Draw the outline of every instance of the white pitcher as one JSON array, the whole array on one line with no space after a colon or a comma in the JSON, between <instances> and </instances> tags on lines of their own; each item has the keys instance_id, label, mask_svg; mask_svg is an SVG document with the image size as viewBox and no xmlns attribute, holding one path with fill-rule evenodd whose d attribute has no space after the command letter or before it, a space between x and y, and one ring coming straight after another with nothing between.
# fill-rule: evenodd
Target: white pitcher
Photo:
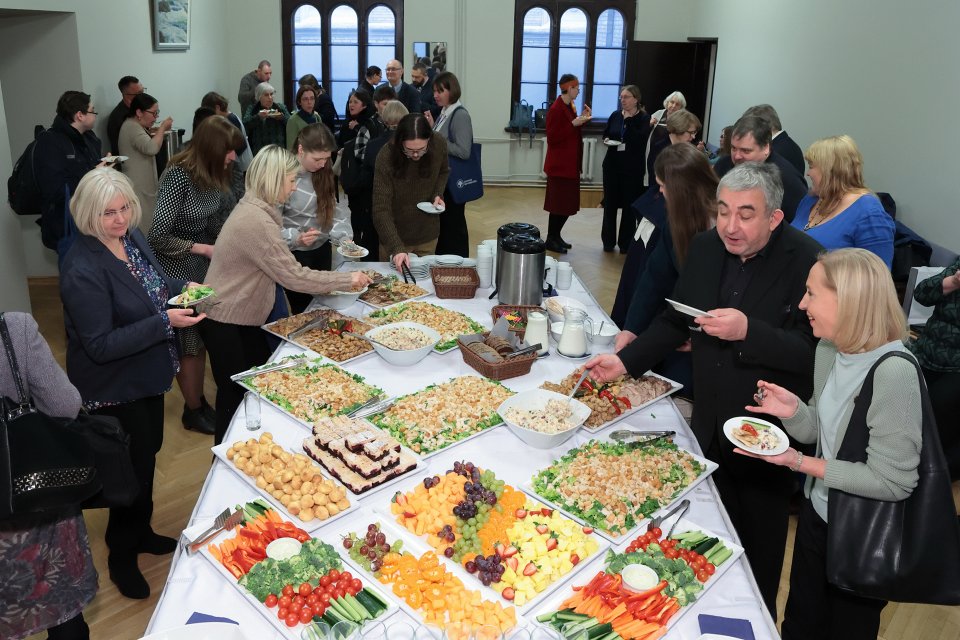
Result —
<instances>
[{"instance_id":1,"label":"white pitcher","mask_svg":"<svg viewBox=\"0 0 960 640\"><path fill-rule=\"evenodd\" d=\"M557 347L559 354L570 357L581 357L589 354L588 343L592 343L593 329L592 320L585 311L572 307L564 307L564 322L560 340ZM589 324L590 332L585 331L584 324Z\"/></svg>"}]
</instances>

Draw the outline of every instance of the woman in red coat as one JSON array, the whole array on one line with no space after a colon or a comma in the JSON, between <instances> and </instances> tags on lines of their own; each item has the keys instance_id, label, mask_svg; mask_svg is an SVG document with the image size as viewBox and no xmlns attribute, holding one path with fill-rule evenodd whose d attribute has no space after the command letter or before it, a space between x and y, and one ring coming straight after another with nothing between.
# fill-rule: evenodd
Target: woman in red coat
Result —
<instances>
[{"instance_id":1,"label":"woman in red coat","mask_svg":"<svg viewBox=\"0 0 960 640\"><path fill-rule=\"evenodd\" d=\"M572 246L561 238L561 230L568 217L576 214L579 210L580 192L580 172L583 150L581 126L592 118L590 106L584 105L582 114L578 116L573 103L579 93L579 81L573 74L564 74L559 81L560 95L549 109L546 119L547 152L543 170L547 175L547 184L544 208L549 214L548 232L545 249L563 254Z\"/></svg>"}]
</instances>

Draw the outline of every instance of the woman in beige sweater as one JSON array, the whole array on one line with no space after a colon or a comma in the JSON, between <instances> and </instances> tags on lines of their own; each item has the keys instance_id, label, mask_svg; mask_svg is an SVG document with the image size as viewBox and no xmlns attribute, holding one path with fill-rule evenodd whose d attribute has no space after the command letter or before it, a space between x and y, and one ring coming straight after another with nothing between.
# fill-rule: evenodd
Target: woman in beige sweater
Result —
<instances>
[{"instance_id":1,"label":"woman in beige sweater","mask_svg":"<svg viewBox=\"0 0 960 640\"><path fill-rule=\"evenodd\" d=\"M130 111L120 130L118 142L119 155L129 157L123 167L124 173L129 176L134 185L135 191L140 201L142 214L140 228L144 234L148 234L155 214L158 186L158 177L156 165L156 157L163 145L165 133L172 128L173 120L169 116L155 127L159 114L158 101L147 93L136 94L131 102Z\"/></svg>"},{"instance_id":2,"label":"woman in beige sweater","mask_svg":"<svg viewBox=\"0 0 960 640\"><path fill-rule=\"evenodd\" d=\"M217 417L215 442L221 442L233 415L242 400L244 390L229 378L234 374L265 362L270 355L265 333L261 330L282 291L278 286L310 294L322 294L337 290L359 289L371 281L361 272L339 273L312 270L299 264L291 253L281 235L282 219L280 208L295 189L299 164L296 158L285 149L276 145L269 145L259 151L248 169L245 182L246 194L230 215L217 240L217 246L204 283L215 289L216 297L204 309L209 317L198 326L209 353L214 377L217 383Z\"/></svg>"},{"instance_id":3,"label":"woman in beige sweater","mask_svg":"<svg viewBox=\"0 0 960 640\"><path fill-rule=\"evenodd\" d=\"M401 263L410 263L407 254L428 255L433 253L440 231L440 213L446 207L442 197L449 177L448 150L443 136L435 134L422 113L411 113L401 120L392 139L377 156L373 188L373 221L378 233L381 247L381 260L392 259L399 271ZM421 203L433 204L435 209L434 213L427 213L417 207Z\"/></svg>"}]
</instances>

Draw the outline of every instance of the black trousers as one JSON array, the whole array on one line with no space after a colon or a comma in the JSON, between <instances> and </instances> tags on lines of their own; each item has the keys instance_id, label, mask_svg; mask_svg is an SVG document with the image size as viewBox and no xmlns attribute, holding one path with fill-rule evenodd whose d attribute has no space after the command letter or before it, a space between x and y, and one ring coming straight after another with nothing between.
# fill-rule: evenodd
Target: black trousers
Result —
<instances>
[{"instance_id":1,"label":"black trousers","mask_svg":"<svg viewBox=\"0 0 960 640\"><path fill-rule=\"evenodd\" d=\"M372 220L372 191L362 190L349 195L348 203L351 214L351 226L353 231L355 243L367 249L369 253L362 261L374 262L379 260L379 237Z\"/></svg>"},{"instance_id":2,"label":"black trousers","mask_svg":"<svg viewBox=\"0 0 960 640\"><path fill-rule=\"evenodd\" d=\"M84 619L81 611L75 616L64 622L48 629L48 640L90 640L89 628Z\"/></svg>"},{"instance_id":3,"label":"black trousers","mask_svg":"<svg viewBox=\"0 0 960 640\"><path fill-rule=\"evenodd\" d=\"M923 372L927 385L942 447L950 469L951 477L955 479L960 477L960 425L958 425L958 416L960 416L960 372L944 372L934 371L924 368Z\"/></svg>"},{"instance_id":4,"label":"black trousers","mask_svg":"<svg viewBox=\"0 0 960 640\"><path fill-rule=\"evenodd\" d=\"M730 451L723 456L720 451L721 444L715 434L713 443L706 454L708 458L719 463L720 467L711 475L718 489L721 499L740 538L762 597L772 617L776 620L776 601L788 531L789 511L789 500L792 493L792 475L779 468L766 469L755 464L768 465L760 461L751 461ZM751 469L758 469L757 475L752 477Z\"/></svg>"},{"instance_id":5,"label":"black trousers","mask_svg":"<svg viewBox=\"0 0 960 640\"><path fill-rule=\"evenodd\" d=\"M217 385L216 405L217 409L215 444L221 443L235 412L242 402L245 389L229 378L235 374L266 362L271 353L265 338L266 334L257 326L249 326L221 323L208 318L197 324L210 358L212 372Z\"/></svg>"},{"instance_id":6,"label":"black trousers","mask_svg":"<svg viewBox=\"0 0 960 640\"><path fill-rule=\"evenodd\" d=\"M332 260L332 244L328 241L319 247L308 251L291 251L295 258L303 266L316 270L331 270ZM304 311L313 299L311 294L285 289L286 295L290 305L290 314L298 314Z\"/></svg>"},{"instance_id":7,"label":"black trousers","mask_svg":"<svg viewBox=\"0 0 960 640\"><path fill-rule=\"evenodd\" d=\"M440 215L440 230L435 251L437 255L450 254L468 257L470 250L467 223L465 217L465 205L454 202L448 189L443 194L445 209Z\"/></svg>"},{"instance_id":8,"label":"black trousers","mask_svg":"<svg viewBox=\"0 0 960 640\"><path fill-rule=\"evenodd\" d=\"M784 640L805 640L813 638L820 640L876 640L879 629L881 612L888 602L853 595L835 588L826 581L826 560L828 524L821 519L814 509L809 499L804 499L799 519L795 541L790 580L790 589L781 631Z\"/></svg>"},{"instance_id":9,"label":"black trousers","mask_svg":"<svg viewBox=\"0 0 960 640\"><path fill-rule=\"evenodd\" d=\"M157 454L162 446L164 414L163 394L96 410L92 413L116 417L125 431L130 437L130 454L140 491L134 502L130 506L110 508L105 538L111 558L126 559L135 559L141 540L152 532L151 521L154 505L152 495Z\"/></svg>"}]
</instances>

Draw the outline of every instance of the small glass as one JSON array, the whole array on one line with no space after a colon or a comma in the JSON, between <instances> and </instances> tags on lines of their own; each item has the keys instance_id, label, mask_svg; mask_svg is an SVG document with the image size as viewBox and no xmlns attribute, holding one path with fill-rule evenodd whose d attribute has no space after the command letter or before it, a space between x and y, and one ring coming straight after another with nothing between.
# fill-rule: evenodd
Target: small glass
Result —
<instances>
[{"instance_id":1,"label":"small glass","mask_svg":"<svg viewBox=\"0 0 960 640\"><path fill-rule=\"evenodd\" d=\"M474 631L474 640L503 640L504 634L498 626L488 625L484 625L477 627Z\"/></svg>"},{"instance_id":2,"label":"small glass","mask_svg":"<svg viewBox=\"0 0 960 640\"><path fill-rule=\"evenodd\" d=\"M251 391L245 393L243 404L244 406L244 417L246 429L250 431L258 431L261 427L261 414L260 399L259 395Z\"/></svg>"},{"instance_id":3,"label":"small glass","mask_svg":"<svg viewBox=\"0 0 960 640\"><path fill-rule=\"evenodd\" d=\"M328 624L324 622L310 622L301 632L300 636L301 640L328 640L330 632L330 628Z\"/></svg>"},{"instance_id":4,"label":"small glass","mask_svg":"<svg viewBox=\"0 0 960 640\"><path fill-rule=\"evenodd\" d=\"M360 628L356 623L346 620L335 623L330 631L329 636L330 640L356 640L360 638Z\"/></svg>"},{"instance_id":5,"label":"small glass","mask_svg":"<svg viewBox=\"0 0 960 640\"><path fill-rule=\"evenodd\" d=\"M463 622L451 622L446 625L444 631L445 635L444 636L445 640L469 640L472 636L472 628L470 624Z\"/></svg>"},{"instance_id":6,"label":"small glass","mask_svg":"<svg viewBox=\"0 0 960 640\"><path fill-rule=\"evenodd\" d=\"M442 628L432 625L426 624L422 624L415 630L415 640L443 640L444 636L444 632Z\"/></svg>"},{"instance_id":7,"label":"small glass","mask_svg":"<svg viewBox=\"0 0 960 640\"><path fill-rule=\"evenodd\" d=\"M414 627L404 622L395 621L388 626L387 633L384 637L389 637L389 640L415 640L415 634Z\"/></svg>"},{"instance_id":8,"label":"small glass","mask_svg":"<svg viewBox=\"0 0 960 640\"><path fill-rule=\"evenodd\" d=\"M363 625L360 631L360 637L364 640L387 640L388 636L385 624L381 622L371 622Z\"/></svg>"},{"instance_id":9,"label":"small glass","mask_svg":"<svg viewBox=\"0 0 960 640\"><path fill-rule=\"evenodd\" d=\"M538 626L531 630L530 637L531 640L562 640L562 636L560 632L554 629L541 626Z\"/></svg>"},{"instance_id":10,"label":"small glass","mask_svg":"<svg viewBox=\"0 0 960 640\"><path fill-rule=\"evenodd\" d=\"M504 633L504 640L529 640L531 636L530 631L526 628L520 627L516 627Z\"/></svg>"}]
</instances>

